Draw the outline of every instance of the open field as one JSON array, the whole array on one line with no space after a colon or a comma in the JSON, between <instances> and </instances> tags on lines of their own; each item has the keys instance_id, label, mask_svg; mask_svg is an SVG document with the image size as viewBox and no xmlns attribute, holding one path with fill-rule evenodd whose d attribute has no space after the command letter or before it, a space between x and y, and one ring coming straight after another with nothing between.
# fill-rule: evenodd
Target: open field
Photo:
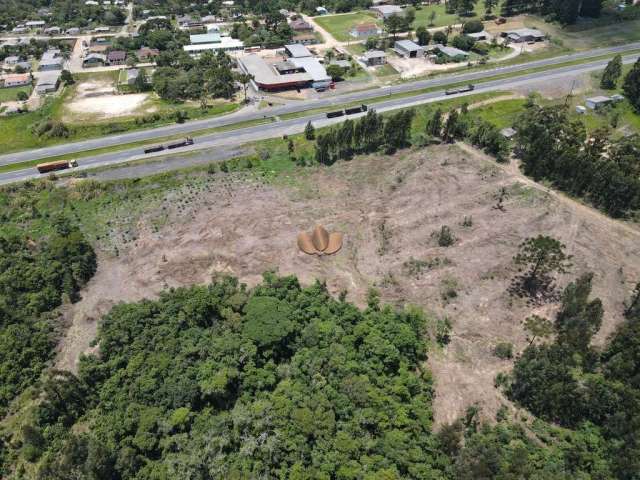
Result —
<instances>
[{"instance_id":1,"label":"open field","mask_svg":"<svg viewBox=\"0 0 640 480\"><path fill-rule=\"evenodd\" d=\"M12 101L17 101L17 96L20 91L25 92L29 95L31 94L32 88L31 86L23 86L19 87L5 88L0 88L0 103Z\"/></svg>"},{"instance_id":2,"label":"open field","mask_svg":"<svg viewBox=\"0 0 640 480\"><path fill-rule=\"evenodd\" d=\"M415 28L419 26L432 27L442 27L456 24L460 24L474 18L480 18L484 16L485 12L484 2L477 2L474 10L475 16L461 17L455 13L451 14L447 13L444 3L436 5L422 6L418 9L416 9L416 17L413 26ZM435 12L436 16L431 23L431 16Z\"/></svg>"},{"instance_id":3,"label":"open field","mask_svg":"<svg viewBox=\"0 0 640 480\"><path fill-rule=\"evenodd\" d=\"M532 307L506 293L516 271L511 260L523 238L543 232L561 239L575 258L573 272L558 279L560 287L585 270L595 271L594 291L604 302L606 316L600 341L619 323L625 287L640 274L640 233L633 227L608 219L591 209L532 183L510 167L502 167L467 147L439 146L386 156L374 155L339 163L330 168L293 168L285 153L261 172L209 173L202 171L157 177L127 184L126 191L75 180L68 186L84 199L75 212L82 219L92 211L91 227L99 235L100 259L98 272L82 295L82 300L67 311L71 327L61 347L57 366L73 369L78 354L88 348L96 327L96 319L116 302L156 296L163 288L205 282L215 273L232 273L251 285L258 282L263 271L275 269L282 274L296 274L305 283L324 279L333 294L348 290L348 298L362 305L371 285L381 290L383 300L399 305L416 304L425 307L434 323L446 319L454 326L449 345L431 350L430 365L436 380L436 414L438 423L454 420L469 405L478 401L488 416L506 401L493 386L494 375L509 368L509 362L495 358L491 350L499 341L513 341L517 352L527 344L521 322L530 313L549 314L555 306ZM345 233L345 247L336 257L316 258L297 252L296 234L318 223ZM439 247L431 235L445 225L451 227L457 240L452 247ZM494 209L497 194L504 187L508 193L504 212ZM462 226L464 216L472 218L472 225ZM106 192L117 192L118 200Z\"/></svg>"},{"instance_id":4,"label":"open field","mask_svg":"<svg viewBox=\"0 0 640 480\"><path fill-rule=\"evenodd\" d=\"M314 17L314 19L319 25L330 33L336 40L345 42L358 40L350 35L349 32L355 25L366 23L375 23L382 27L382 21L378 19L374 13L367 11L354 12L354 13Z\"/></svg>"}]
</instances>

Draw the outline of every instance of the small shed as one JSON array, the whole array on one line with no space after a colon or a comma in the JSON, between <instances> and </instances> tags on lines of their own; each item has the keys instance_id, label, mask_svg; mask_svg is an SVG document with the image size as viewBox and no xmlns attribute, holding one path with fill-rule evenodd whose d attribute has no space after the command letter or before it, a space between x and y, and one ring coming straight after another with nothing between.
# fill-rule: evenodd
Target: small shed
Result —
<instances>
[{"instance_id":1,"label":"small shed","mask_svg":"<svg viewBox=\"0 0 640 480\"><path fill-rule=\"evenodd\" d=\"M512 139L517 134L517 130L511 127L503 128L500 132L502 136L508 139Z\"/></svg>"},{"instance_id":2,"label":"small shed","mask_svg":"<svg viewBox=\"0 0 640 480\"><path fill-rule=\"evenodd\" d=\"M605 106L612 103L612 98L605 96L597 96L586 99L586 107L593 110L596 110Z\"/></svg>"}]
</instances>

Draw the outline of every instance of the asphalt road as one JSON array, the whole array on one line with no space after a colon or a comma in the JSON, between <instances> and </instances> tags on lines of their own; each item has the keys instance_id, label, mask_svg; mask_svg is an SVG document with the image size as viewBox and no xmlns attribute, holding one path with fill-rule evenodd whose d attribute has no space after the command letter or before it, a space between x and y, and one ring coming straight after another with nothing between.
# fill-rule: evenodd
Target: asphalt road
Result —
<instances>
[{"instance_id":1,"label":"asphalt road","mask_svg":"<svg viewBox=\"0 0 640 480\"><path fill-rule=\"evenodd\" d=\"M132 132L26 151L0 155L0 166L59 155L71 154L83 151L135 142L151 140L172 135L187 134L200 130L224 126L242 122L260 119L264 117L273 117L352 102L366 101L386 94L390 95L446 85L455 82L473 82L497 75L524 71L532 68L556 65L570 61L640 49L640 42L620 46L598 49L515 65L468 73L447 75L433 79L423 80L345 94L334 95L329 97L276 107L266 112L239 112L223 116L164 126L153 129ZM537 79L545 73L537 73ZM572 65L571 69L578 68Z\"/></svg>"},{"instance_id":2,"label":"asphalt road","mask_svg":"<svg viewBox=\"0 0 640 480\"><path fill-rule=\"evenodd\" d=\"M176 157L187 156L197 151L234 147L253 142L302 132L310 120L317 128L341 122L346 118L327 119L325 114L321 113L298 117L298 118L242 128L231 131L214 133L197 137L195 145L171 152L172 163L178 168L180 164L175 162ZM603 69L609 60L600 60L579 65L566 66L544 72L530 73L507 79L495 80L476 85L476 90L461 95L471 95L479 93L512 89L518 87L538 84L542 82L552 82L566 85L569 94L571 79L590 72ZM143 146L79 159L80 166L74 170L83 170L139 160L158 160L157 167L158 171L166 170L162 165L162 159L168 156L166 152L148 155L143 154ZM444 100L453 97L445 95L443 91L436 91L375 103L376 111L381 112ZM40 177L34 167L0 174L0 185ZM636 61L638 54L623 56L624 64ZM340 103L351 101L342 99ZM48 156L53 154L48 148ZM186 125L175 125L180 128ZM349 118L357 118L357 114Z\"/></svg>"}]
</instances>

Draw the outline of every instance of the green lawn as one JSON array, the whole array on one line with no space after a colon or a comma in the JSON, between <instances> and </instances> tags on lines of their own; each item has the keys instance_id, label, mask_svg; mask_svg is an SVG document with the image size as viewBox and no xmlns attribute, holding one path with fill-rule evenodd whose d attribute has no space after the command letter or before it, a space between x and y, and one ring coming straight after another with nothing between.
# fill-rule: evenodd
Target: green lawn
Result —
<instances>
[{"instance_id":1,"label":"green lawn","mask_svg":"<svg viewBox=\"0 0 640 480\"><path fill-rule=\"evenodd\" d=\"M17 94L22 91L30 95L32 90L32 86L20 86L22 87L2 88L0 90L0 103L5 102L13 101L17 100Z\"/></svg>"},{"instance_id":2,"label":"green lawn","mask_svg":"<svg viewBox=\"0 0 640 480\"><path fill-rule=\"evenodd\" d=\"M348 33L355 26L359 24L373 22L381 26L382 22L377 18L373 12L363 11L353 13L315 17L314 19L319 25L330 33L336 40L345 42L350 40L354 41L357 40Z\"/></svg>"},{"instance_id":3,"label":"green lawn","mask_svg":"<svg viewBox=\"0 0 640 480\"><path fill-rule=\"evenodd\" d=\"M456 14L450 14L446 13L444 4L437 4L439 5L424 6L416 10L416 17L412 27L416 28L417 26L434 27L441 27L463 23L475 17L461 17ZM480 17L484 16L485 12L484 2L480 1L476 3L475 11L476 17ZM431 25L430 17L433 11L436 15L433 21L433 25Z\"/></svg>"},{"instance_id":4,"label":"green lawn","mask_svg":"<svg viewBox=\"0 0 640 480\"><path fill-rule=\"evenodd\" d=\"M512 126L516 118L522 111L525 104L525 99L508 99L486 105L473 110L473 113L483 119L492 123L501 129Z\"/></svg>"}]
</instances>

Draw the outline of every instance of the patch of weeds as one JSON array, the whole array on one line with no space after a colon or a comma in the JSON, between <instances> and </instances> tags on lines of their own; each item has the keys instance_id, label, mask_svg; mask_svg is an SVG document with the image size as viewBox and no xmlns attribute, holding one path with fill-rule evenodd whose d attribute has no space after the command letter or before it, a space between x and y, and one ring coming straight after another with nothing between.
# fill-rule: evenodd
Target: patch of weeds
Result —
<instances>
[{"instance_id":1,"label":"patch of weeds","mask_svg":"<svg viewBox=\"0 0 640 480\"><path fill-rule=\"evenodd\" d=\"M494 380L494 387L497 388L508 388L510 382L510 378L508 374L503 372L499 372L496 376Z\"/></svg>"},{"instance_id":2,"label":"patch of weeds","mask_svg":"<svg viewBox=\"0 0 640 480\"><path fill-rule=\"evenodd\" d=\"M380 287L386 288L393 287L398 285L398 283L394 276L391 272L387 272L383 277L380 283Z\"/></svg>"},{"instance_id":3,"label":"patch of weeds","mask_svg":"<svg viewBox=\"0 0 640 480\"><path fill-rule=\"evenodd\" d=\"M462 219L461 225L462 227L469 228L473 226L473 220L472 216L464 216L463 221Z\"/></svg>"},{"instance_id":4,"label":"patch of weeds","mask_svg":"<svg viewBox=\"0 0 640 480\"><path fill-rule=\"evenodd\" d=\"M432 237L436 238L437 242L440 247L447 247L451 246L457 241L455 236L449 227L445 225L441 227L440 231L433 232Z\"/></svg>"},{"instance_id":5,"label":"patch of weeds","mask_svg":"<svg viewBox=\"0 0 640 480\"><path fill-rule=\"evenodd\" d=\"M451 337L452 326L449 318L445 316L445 317L437 320L435 327L435 338L438 345L442 347L446 346L450 343Z\"/></svg>"},{"instance_id":6,"label":"patch of weeds","mask_svg":"<svg viewBox=\"0 0 640 480\"><path fill-rule=\"evenodd\" d=\"M378 249L378 254L381 256L385 255L388 251L390 242L392 235L391 231L386 224L386 220L383 220L379 226L380 241L380 245Z\"/></svg>"},{"instance_id":7,"label":"patch of weeds","mask_svg":"<svg viewBox=\"0 0 640 480\"><path fill-rule=\"evenodd\" d=\"M446 257L435 257L430 259L424 260L417 259L410 257L411 258L403 263L403 268L406 275L413 277L417 279L421 277L424 272L443 266L451 265L452 262Z\"/></svg>"},{"instance_id":8,"label":"patch of weeds","mask_svg":"<svg viewBox=\"0 0 640 480\"><path fill-rule=\"evenodd\" d=\"M448 276L442 280L441 285L441 296L445 304L458 297L458 293L459 285L458 281L454 277Z\"/></svg>"}]
</instances>

